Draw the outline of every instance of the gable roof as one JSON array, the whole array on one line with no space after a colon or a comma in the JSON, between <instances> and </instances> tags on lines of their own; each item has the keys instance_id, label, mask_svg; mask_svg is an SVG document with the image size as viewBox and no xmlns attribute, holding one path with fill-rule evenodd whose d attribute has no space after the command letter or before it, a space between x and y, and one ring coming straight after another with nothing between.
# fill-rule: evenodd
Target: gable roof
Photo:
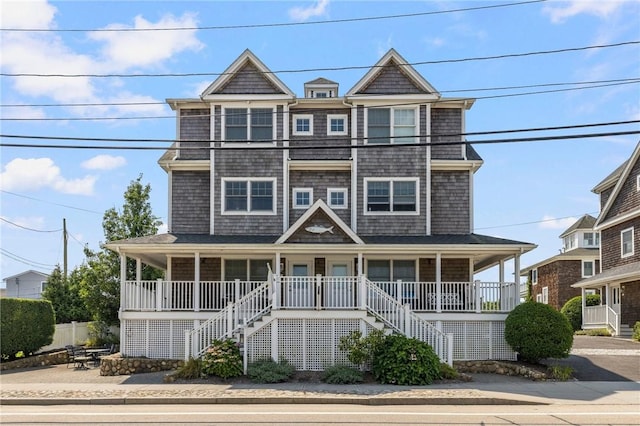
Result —
<instances>
[{"instance_id":1,"label":"gable roof","mask_svg":"<svg viewBox=\"0 0 640 426\"><path fill-rule=\"evenodd\" d=\"M557 261L586 260L598 260L600 256L600 252L598 248L579 248L559 253L559 254L548 258L526 267L521 269L520 274L522 276L526 275L529 271Z\"/></svg>"},{"instance_id":2,"label":"gable roof","mask_svg":"<svg viewBox=\"0 0 640 426\"><path fill-rule=\"evenodd\" d=\"M276 241L276 244L281 244L286 243L288 239L306 223L316 212L321 211L325 213L327 217L355 243L358 244L364 244L361 238L351 230L351 228L337 215L327 205L322 199L318 199L282 236Z\"/></svg>"},{"instance_id":3,"label":"gable roof","mask_svg":"<svg viewBox=\"0 0 640 426\"><path fill-rule=\"evenodd\" d=\"M33 270L29 270L7 277L3 278L4 281L9 280L23 276L31 273L34 274L38 275L44 278L48 278L50 274L48 274Z\"/></svg>"},{"instance_id":4,"label":"gable roof","mask_svg":"<svg viewBox=\"0 0 640 426\"><path fill-rule=\"evenodd\" d=\"M559 237L562 238L579 229L592 230L594 225L597 219L588 214L585 214L572 225L562 233Z\"/></svg>"},{"instance_id":5,"label":"gable roof","mask_svg":"<svg viewBox=\"0 0 640 426\"><path fill-rule=\"evenodd\" d=\"M390 49L347 93L346 96L352 96L358 94L373 81L388 67L395 66L412 81L414 85L426 93L436 95L439 99L440 93L419 73L394 49Z\"/></svg>"},{"instance_id":6,"label":"gable roof","mask_svg":"<svg viewBox=\"0 0 640 426\"><path fill-rule=\"evenodd\" d=\"M294 97L294 93L256 56L247 48L223 73L202 92L201 97L203 98L215 94L229 83L239 71L249 64L256 68L262 75L262 77L279 90L286 95Z\"/></svg>"},{"instance_id":7,"label":"gable roof","mask_svg":"<svg viewBox=\"0 0 640 426\"><path fill-rule=\"evenodd\" d=\"M624 163L616 182L612 192L607 201L594 225L594 228L598 228L605 223L608 214L611 208L628 178L634 166L640 159L640 142L638 142L629 160ZM640 213L640 206L636 206L636 211ZM617 172L620 167L615 171Z\"/></svg>"}]
</instances>

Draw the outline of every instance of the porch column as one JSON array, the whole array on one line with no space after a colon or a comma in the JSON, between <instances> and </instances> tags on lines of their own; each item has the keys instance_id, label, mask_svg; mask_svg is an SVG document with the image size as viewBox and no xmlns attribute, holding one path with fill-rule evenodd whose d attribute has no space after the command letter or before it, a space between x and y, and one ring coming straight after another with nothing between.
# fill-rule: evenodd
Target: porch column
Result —
<instances>
[{"instance_id":1,"label":"porch column","mask_svg":"<svg viewBox=\"0 0 640 426\"><path fill-rule=\"evenodd\" d=\"M584 327L585 321L586 300L586 289L583 287L581 287L581 306L582 310L581 315L581 326Z\"/></svg>"},{"instance_id":2,"label":"porch column","mask_svg":"<svg viewBox=\"0 0 640 426\"><path fill-rule=\"evenodd\" d=\"M609 283L607 283L606 286L606 301L605 318L606 326L608 329L609 319L609 306L611 305L610 300L611 302L611 288Z\"/></svg>"},{"instance_id":3,"label":"porch column","mask_svg":"<svg viewBox=\"0 0 640 426\"><path fill-rule=\"evenodd\" d=\"M436 269L435 273L436 277L436 312L441 313L442 311L442 293L441 270L441 254L439 251L436 255Z\"/></svg>"},{"instance_id":4,"label":"porch column","mask_svg":"<svg viewBox=\"0 0 640 426\"><path fill-rule=\"evenodd\" d=\"M272 306L274 310L278 310L280 307L281 295L281 279L280 281L281 273L281 253L277 251L275 261L275 274L272 273L271 280L272 302Z\"/></svg>"},{"instance_id":5,"label":"porch column","mask_svg":"<svg viewBox=\"0 0 640 426\"><path fill-rule=\"evenodd\" d=\"M139 283L141 280L142 272L142 266L141 261L138 257L136 260L136 281Z\"/></svg>"},{"instance_id":6,"label":"porch column","mask_svg":"<svg viewBox=\"0 0 640 426\"><path fill-rule=\"evenodd\" d=\"M357 304L360 310L366 310L366 306L367 302L366 297L366 287L364 273L363 257L363 253L359 252L357 256L357 294L358 302Z\"/></svg>"},{"instance_id":7,"label":"porch column","mask_svg":"<svg viewBox=\"0 0 640 426\"><path fill-rule=\"evenodd\" d=\"M512 306L510 306L510 310L512 309L520 303L520 296L519 298L520 290L520 273L519 275L520 269L520 254L516 254L514 258L514 286L512 292L511 291Z\"/></svg>"},{"instance_id":8,"label":"porch column","mask_svg":"<svg viewBox=\"0 0 640 426\"><path fill-rule=\"evenodd\" d=\"M505 272L505 263L503 258L499 262L499 272L498 297L499 309L504 311L509 309L506 305L507 300L509 300L505 296L506 287Z\"/></svg>"},{"instance_id":9,"label":"porch column","mask_svg":"<svg viewBox=\"0 0 640 426\"><path fill-rule=\"evenodd\" d=\"M167 256L167 267L165 275L165 280L170 281L171 281L172 277L172 258L171 256Z\"/></svg>"},{"instance_id":10,"label":"porch column","mask_svg":"<svg viewBox=\"0 0 640 426\"><path fill-rule=\"evenodd\" d=\"M193 308L197 313L200 309L200 253L196 251L195 256L194 280L193 299Z\"/></svg>"}]
</instances>

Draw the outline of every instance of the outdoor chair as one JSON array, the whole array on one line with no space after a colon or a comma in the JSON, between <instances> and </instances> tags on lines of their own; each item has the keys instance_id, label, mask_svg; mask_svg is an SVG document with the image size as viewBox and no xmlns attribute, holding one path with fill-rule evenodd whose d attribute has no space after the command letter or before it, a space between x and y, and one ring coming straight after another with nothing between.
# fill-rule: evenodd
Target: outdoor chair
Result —
<instances>
[{"instance_id":1,"label":"outdoor chair","mask_svg":"<svg viewBox=\"0 0 640 426\"><path fill-rule=\"evenodd\" d=\"M86 354L84 348L80 347L75 347L71 345L67 345L65 348L67 352L67 369L71 363L75 369L87 369L86 363L92 360L92 358Z\"/></svg>"}]
</instances>

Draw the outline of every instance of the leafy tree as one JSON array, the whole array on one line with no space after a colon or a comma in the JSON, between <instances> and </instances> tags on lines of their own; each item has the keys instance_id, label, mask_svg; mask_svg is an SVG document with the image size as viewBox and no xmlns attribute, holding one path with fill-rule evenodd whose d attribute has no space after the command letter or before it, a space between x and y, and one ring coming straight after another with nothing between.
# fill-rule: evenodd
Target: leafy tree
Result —
<instances>
[{"instance_id":1,"label":"leafy tree","mask_svg":"<svg viewBox=\"0 0 640 426\"><path fill-rule=\"evenodd\" d=\"M66 280L63 275L59 265L52 271L47 281L47 285L43 292L43 298L50 301L54 309L56 323L61 324L73 321L87 321L91 319L91 315L86 306L80 294L80 282L82 278L78 268L73 270L70 276Z\"/></svg>"},{"instance_id":2,"label":"leafy tree","mask_svg":"<svg viewBox=\"0 0 640 426\"><path fill-rule=\"evenodd\" d=\"M81 294L88 308L94 315L95 320L104 322L108 324L114 324L118 322L117 315L120 303L120 259L117 253L106 249L95 251L85 248L85 254L87 261L80 267L82 276L81 285ZM150 184L142 185L142 174L135 180L131 181L124 194L124 202L121 212L114 208L107 210L103 217L103 227L105 239L108 242L156 234L161 222L158 217L153 215L149 200L151 189ZM143 265L141 280L154 280L163 276L163 272L148 265ZM136 264L134 259L127 259L126 280L136 279Z\"/></svg>"}]
</instances>

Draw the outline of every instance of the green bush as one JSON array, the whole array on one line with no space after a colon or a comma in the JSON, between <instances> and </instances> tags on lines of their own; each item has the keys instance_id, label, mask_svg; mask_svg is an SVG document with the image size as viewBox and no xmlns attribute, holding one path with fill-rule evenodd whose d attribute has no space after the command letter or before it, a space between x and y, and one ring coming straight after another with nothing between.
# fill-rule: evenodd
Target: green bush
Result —
<instances>
[{"instance_id":1,"label":"green bush","mask_svg":"<svg viewBox=\"0 0 640 426\"><path fill-rule=\"evenodd\" d=\"M49 301L11 298L0 298L0 352L3 360L10 360L15 359L17 354L22 351L25 356L31 354L42 347L52 343L55 330L55 319L52 305Z\"/></svg>"},{"instance_id":2,"label":"green bush","mask_svg":"<svg viewBox=\"0 0 640 426\"><path fill-rule=\"evenodd\" d=\"M385 384L412 385L427 385L440 378L440 360L431 347L427 343L401 335L391 335L386 337L383 344L374 355L373 362L373 375L378 382Z\"/></svg>"},{"instance_id":3,"label":"green bush","mask_svg":"<svg viewBox=\"0 0 640 426\"><path fill-rule=\"evenodd\" d=\"M440 366L440 375L442 379L454 380L458 378L459 377L459 373L458 372L455 368L451 366L446 363L441 363Z\"/></svg>"},{"instance_id":4,"label":"green bush","mask_svg":"<svg viewBox=\"0 0 640 426\"><path fill-rule=\"evenodd\" d=\"M202 370L204 374L217 376L224 379L243 375L243 361L237 343L229 338L225 340L214 340L211 345L206 351L202 358Z\"/></svg>"},{"instance_id":5,"label":"green bush","mask_svg":"<svg viewBox=\"0 0 640 426\"><path fill-rule=\"evenodd\" d=\"M254 362L249 365L247 370L247 374L252 381L259 383L274 383L285 382L291 378L295 371L295 367L292 365L285 359L280 360L280 362L276 362L271 359L266 359Z\"/></svg>"},{"instance_id":6,"label":"green bush","mask_svg":"<svg viewBox=\"0 0 640 426\"><path fill-rule=\"evenodd\" d=\"M574 331L580 330L582 326L582 296L577 296L570 299L565 303L560 312L566 316L570 323ZM600 304L600 295L587 295L586 300L586 306L595 306Z\"/></svg>"},{"instance_id":7,"label":"green bush","mask_svg":"<svg viewBox=\"0 0 640 426\"><path fill-rule=\"evenodd\" d=\"M333 384L351 384L362 383L364 380L363 373L360 371L350 367L341 365L335 365L325 369L322 377L322 381L326 383Z\"/></svg>"},{"instance_id":8,"label":"green bush","mask_svg":"<svg viewBox=\"0 0 640 426\"><path fill-rule=\"evenodd\" d=\"M341 337L339 343L339 350L348 352L347 357L349 361L355 365L362 366L373 361L374 355L384 343L385 339L385 335L383 330L372 330L367 336L363 337L361 331L352 331L349 335Z\"/></svg>"},{"instance_id":9,"label":"green bush","mask_svg":"<svg viewBox=\"0 0 640 426\"><path fill-rule=\"evenodd\" d=\"M525 302L515 307L505 319L505 339L514 351L518 352L522 360L537 363L540 359L551 358L564 358L568 356L573 342L573 330L569 321L563 314L548 305L535 302Z\"/></svg>"},{"instance_id":10,"label":"green bush","mask_svg":"<svg viewBox=\"0 0 640 426\"><path fill-rule=\"evenodd\" d=\"M111 328L106 322L100 321L93 321L88 323L88 338L86 342L85 342L87 346L92 347L102 347L106 345L115 344L119 344L119 336L111 332Z\"/></svg>"},{"instance_id":11,"label":"green bush","mask_svg":"<svg viewBox=\"0 0 640 426\"><path fill-rule=\"evenodd\" d=\"M640 321L637 321L634 325L633 329L633 333L632 338L635 340L640 341Z\"/></svg>"},{"instance_id":12,"label":"green bush","mask_svg":"<svg viewBox=\"0 0 640 426\"><path fill-rule=\"evenodd\" d=\"M187 380L200 378L203 374L202 367L202 363L201 359L191 358L175 371L172 375L173 377Z\"/></svg>"}]
</instances>

